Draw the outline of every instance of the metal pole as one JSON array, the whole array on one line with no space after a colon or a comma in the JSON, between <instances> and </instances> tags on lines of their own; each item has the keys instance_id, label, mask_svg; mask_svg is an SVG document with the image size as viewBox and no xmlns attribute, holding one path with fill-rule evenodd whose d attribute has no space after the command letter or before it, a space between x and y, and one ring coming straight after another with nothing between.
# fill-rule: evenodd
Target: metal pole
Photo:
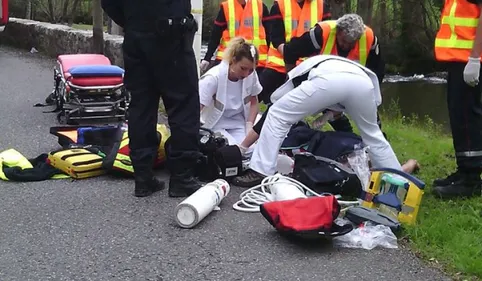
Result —
<instances>
[{"instance_id":1,"label":"metal pole","mask_svg":"<svg viewBox=\"0 0 482 281\"><path fill-rule=\"evenodd\" d=\"M198 77L200 75L199 70L199 66L201 58L202 33L202 29L203 5L203 0L191 0L191 4L192 8L191 12L196 20L199 26L198 31L196 32L193 44L193 47L196 57L198 73Z\"/></svg>"}]
</instances>

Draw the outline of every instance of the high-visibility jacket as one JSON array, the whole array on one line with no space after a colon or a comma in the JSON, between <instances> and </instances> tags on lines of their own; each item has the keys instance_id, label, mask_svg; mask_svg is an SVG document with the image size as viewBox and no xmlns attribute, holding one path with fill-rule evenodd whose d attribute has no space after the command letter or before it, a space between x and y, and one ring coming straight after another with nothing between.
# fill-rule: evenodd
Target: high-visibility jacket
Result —
<instances>
[{"instance_id":1,"label":"high-visibility jacket","mask_svg":"<svg viewBox=\"0 0 482 281\"><path fill-rule=\"evenodd\" d=\"M29 162L27 158L26 158L16 150L14 149L9 149L0 153L0 178L8 181L8 179L5 175L2 170L2 166L13 167L18 167L21 169L33 168L32 164Z\"/></svg>"},{"instance_id":2,"label":"high-visibility jacket","mask_svg":"<svg viewBox=\"0 0 482 281\"><path fill-rule=\"evenodd\" d=\"M452 61L467 62L470 55L471 50L473 46L480 13L481 12L477 4L473 4L465 0L445 0L444 8L441 15L441 20L440 27L437 33L435 41L435 56L438 61Z\"/></svg>"},{"instance_id":3,"label":"high-visibility jacket","mask_svg":"<svg viewBox=\"0 0 482 281\"><path fill-rule=\"evenodd\" d=\"M134 171L130 157L129 140L128 135L128 131L124 131L122 137L119 147L115 153L115 159L113 159L113 163L110 159L106 160L105 168L110 170L133 175ZM158 152L157 158L154 164L156 166L162 163L165 159L165 152L164 145L166 141L170 137L170 133L165 124L157 124L157 130L161 140L159 147ZM107 167L111 164L112 162L112 167Z\"/></svg>"},{"instance_id":4,"label":"high-visibility jacket","mask_svg":"<svg viewBox=\"0 0 482 281\"><path fill-rule=\"evenodd\" d=\"M221 4L226 18L227 28L223 31L221 41L215 58L222 61L224 52L230 40L235 37L240 36L257 47L259 55L258 67L265 67L268 52L268 48L266 40L266 31L262 23L263 13L263 2L260 0L248 0L244 8L242 6L237 0L227 0Z\"/></svg>"},{"instance_id":5,"label":"high-visibility jacket","mask_svg":"<svg viewBox=\"0 0 482 281\"><path fill-rule=\"evenodd\" d=\"M364 66L366 65L367 58L373 44L374 40L374 34L373 30L369 27L365 26L365 32L357 42L355 46L351 49L347 57L349 59L357 62ZM321 48L320 54L328 55L329 54L334 55L338 55L336 44L336 20L330 20L317 23L322 29L323 41L323 45Z\"/></svg>"},{"instance_id":6,"label":"high-visibility jacket","mask_svg":"<svg viewBox=\"0 0 482 281\"><path fill-rule=\"evenodd\" d=\"M41 167L34 167L30 161L25 157L21 153L14 149L9 149L0 153L0 179L6 181L10 180L5 173L4 168L19 168L20 171L16 172L16 181L22 181L19 179L25 178L25 181L41 180L44 178L59 179L66 178L70 178L69 176L60 172L52 175L50 171L46 171ZM22 177L22 171L25 171L25 173Z\"/></svg>"},{"instance_id":7,"label":"high-visibility jacket","mask_svg":"<svg viewBox=\"0 0 482 281\"><path fill-rule=\"evenodd\" d=\"M296 0L276 0L279 6L281 14L283 18L285 31L285 42L288 43L294 37L298 37L302 35L317 23L323 19L323 0L306 1L301 9ZM281 73L286 73L285 65L283 57L279 51L271 44L271 45L268 51L268 57L266 67Z\"/></svg>"}]
</instances>

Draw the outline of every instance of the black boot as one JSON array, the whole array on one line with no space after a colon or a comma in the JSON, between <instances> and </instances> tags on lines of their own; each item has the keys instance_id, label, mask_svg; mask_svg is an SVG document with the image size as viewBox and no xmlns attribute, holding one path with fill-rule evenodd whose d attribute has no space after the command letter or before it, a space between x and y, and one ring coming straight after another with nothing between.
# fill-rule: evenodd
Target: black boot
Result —
<instances>
[{"instance_id":1,"label":"black boot","mask_svg":"<svg viewBox=\"0 0 482 281\"><path fill-rule=\"evenodd\" d=\"M149 179L140 178L136 178L135 183L135 191L134 195L137 197L144 197L149 196L158 191L162 190L165 186L165 182L164 182L153 176Z\"/></svg>"},{"instance_id":2,"label":"black boot","mask_svg":"<svg viewBox=\"0 0 482 281\"><path fill-rule=\"evenodd\" d=\"M171 173L169 183L169 190L168 192L170 197L187 197L191 195L206 183L201 182L195 175L196 165L197 165L198 157L193 155L185 155L187 156L180 157L176 159L170 158L168 163Z\"/></svg>"},{"instance_id":3,"label":"black boot","mask_svg":"<svg viewBox=\"0 0 482 281\"><path fill-rule=\"evenodd\" d=\"M456 172L450 175L444 179L438 179L434 181L433 193L440 198L445 199L460 197L464 197L481 196L481 186L482 184L479 171L474 171L470 172L458 170Z\"/></svg>"},{"instance_id":4,"label":"black boot","mask_svg":"<svg viewBox=\"0 0 482 281\"><path fill-rule=\"evenodd\" d=\"M141 149L133 151L130 151L130 157L134 168L135 186L135 190L134 195L137 197L144 197L149 196L156 192L161 190L165 187L165 183L154 176L153 169L153 165L155 160L157 156L157 148L149 148L145 149Z\"/></svg>"}]
</instances>

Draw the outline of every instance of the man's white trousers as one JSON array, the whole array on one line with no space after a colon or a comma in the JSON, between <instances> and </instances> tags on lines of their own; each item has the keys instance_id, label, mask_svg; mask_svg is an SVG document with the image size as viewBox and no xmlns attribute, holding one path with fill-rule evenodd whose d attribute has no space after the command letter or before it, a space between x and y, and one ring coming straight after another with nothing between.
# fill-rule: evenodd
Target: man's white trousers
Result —
<instances>
[{"instance_id":1,"label":"man's white trousers","mask_svg":"<svg viewBox=\"0 0 482 281\"><path fill-rule=\"evenodd\" d=\"M377 107L374 95L374 88L371 80L367 75L345 72L336 72L317 76L305 81L282 97L271 106L268 113L250 162L250 168L266 176L276 174L276 163L279 149L292 125L306 117L338 104L342 106L358 128L364 144L369 146L369 154L373 168L392 168L401 170L401 166L392 148L383 135L377 123Z\"/></svg>"}]
</instances>

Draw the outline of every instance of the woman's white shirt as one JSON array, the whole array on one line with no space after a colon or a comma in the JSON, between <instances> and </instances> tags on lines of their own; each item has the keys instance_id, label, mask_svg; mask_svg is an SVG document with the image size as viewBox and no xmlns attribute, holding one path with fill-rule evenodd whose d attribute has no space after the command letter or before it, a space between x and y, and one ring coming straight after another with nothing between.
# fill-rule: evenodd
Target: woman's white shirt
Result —
<instances>
[{"instance_id":1,"label":"woman's white shirt","mask_svg":"<svg viewBox=\"0 0 482 281\"><path fill-rule=\"evenodd\" d=\"M217 128L226 129L245 128L245 123L242 94L243 80L231 81L228 78L227 85L226 102L223 115L215 126ZM214 100L213 96L215 95L218 87L216 78L212 76L206 76L201 80L199 85L200 103L204 106L209 106ZM250 96L257 96L262 91L262 87L257 78L255 84L248 89L251 91ZM257 73L253 73L257 77Z\"/></svg>"}]
</instances>

